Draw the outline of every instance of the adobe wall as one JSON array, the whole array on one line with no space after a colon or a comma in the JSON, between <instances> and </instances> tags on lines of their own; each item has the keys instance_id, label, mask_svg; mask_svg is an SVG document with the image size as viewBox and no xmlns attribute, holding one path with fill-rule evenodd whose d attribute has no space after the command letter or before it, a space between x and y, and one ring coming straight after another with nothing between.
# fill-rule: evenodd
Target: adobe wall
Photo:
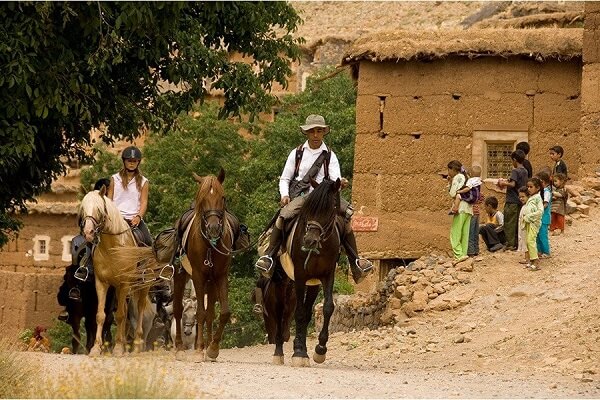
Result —
<instances>
[{"instance_id":1,"label":"adobe wall","mask_svg":"<svg viewBox=\"0 0 600 400\"><path fill-rule=\"evenodd\" d=\"M71 261L62 261L63 245L61 240L62 236L75 236L78 232L76 215L32 214L21 216L24 226L16 239L8 243L0 252L0 334L13 338L25 328L33 328L37 325L51 326L61 308L57 302L56 296L64 274L64 269ZM49 260L35 260L33 256L33 238L37 235L49 236Z\"/></svg>"},{"instance_id":2,"label":"adobe wall","mask_svg":"<svg viewBox=\"0 0 600 400\"><path fill-rule=\"evenodd\" d=\"M581 167L579 172L581 176L594 174L600 167L600 133L600 2L585 2L585 9L583 58L582 87L581 140L580 144L581 152Z\"/></svg>"},{"instance_id":3,"label":"adobe wall","mask_svg":"<svg viewBox=\"0 0 600 400\"><path fill-rule=\"evenodd\" d=\"M580 164L579 150L581 61L559 62L555 61L539 62L523 59L506 59L490 57L481 59L452 58L430 62L379 63L361 62L358 81L357 122L353 190L352 196L357 215L379 217L378 232L357 232L360 252L373 258L416 258L433 250L449 251L448 237L451 220L446 211L449 206L445 181L435 174L446 169L447 162L456 158L468 166L473 162L472 136L477 131L523 131L532 148L529 158L536 169L549 165L548 148L558 143L565 148L565 160L571 171L577 171ZM380 110L383 96L385 100L383 112L383 134L380 133Z\"/></svg>"}]
</instances>

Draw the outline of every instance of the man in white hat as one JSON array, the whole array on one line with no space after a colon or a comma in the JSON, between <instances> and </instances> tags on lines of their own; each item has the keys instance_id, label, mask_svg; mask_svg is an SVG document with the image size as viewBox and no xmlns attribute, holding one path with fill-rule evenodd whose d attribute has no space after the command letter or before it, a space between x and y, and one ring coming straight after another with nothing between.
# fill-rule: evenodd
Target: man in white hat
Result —
<instances>
[{"instance_id":1,"label":"man in white hat","mask_svg":"<svg viewBox=\"0 0 600 400\"><path fill-rule=\"evenodd\" d=\"M324 136L328 134L330 129L321 115L309 115L306 119L306 124L299 126L307 138L306 142L290 152L279 182L279 189L281 197L280 205L283 207L273 227L270 239L270 243L265 255L259 258L255 265L264 276L270 278L273 271L273 258L282 244L284 222L293 218L297 215L304 202L306 197L313 189L310 183L311 178L320 184L324 179L336 180L342 179L339 162L334 152L329 149L323 141ZM352 230L350 221L353 211L347 201L341 199L340 213L345 217L346 227L341 239L350 263L351 272L356 283L360 282L373 268L372 264L369 260L359 258L354 234Z\"/></svg>"}]
</instances>

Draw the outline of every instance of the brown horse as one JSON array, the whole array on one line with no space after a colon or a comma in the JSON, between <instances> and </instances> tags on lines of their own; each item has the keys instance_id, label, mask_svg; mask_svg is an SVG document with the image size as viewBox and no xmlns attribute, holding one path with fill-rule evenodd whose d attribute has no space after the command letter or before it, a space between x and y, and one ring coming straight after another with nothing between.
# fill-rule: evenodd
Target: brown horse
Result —
<instances>
[{"instance_id":1,"label":"brown horse","mask_svg":"<svg viewBox=\"0 0 600 400\"><path fill-rule=\"evenodd\" d=\"M199 186L195 198L194 218L189 231L189 235L185 244L185 251L191 267L191 275L197 297L197 333L195 349L202 359L206 348L206 356L210 359L216 359L219 354L219 346L225 326L231 315L228 299L228 280L229 270L232 258L233 234L225 215L225 198L222 183L225 177L225 173L222 168L218 177L211 175L203 177L193 174ZM176 329L175 346L177 350L183 350L183 344L181 334L181 321L183 309L182 299L187 278L187 272L181 268L174 276L174 290L173 307ZM213 336L213 322L215 318L215 304L217 300L220 305L220 311L218 328ZM205 308L205 294L207 294L207 305ZM206 340L203 332L206 328Z\"/></svg>"},{"instance_id":2,"label":"brown horse","mask_svg":"<svg viewBox=\"0 0 600 400\"><path fill-rule=\"evenodd\" d=\"M292 362L292 366L309 366L309 360L306 344L307 328L312 316L314 303L319 291L319 285L307 286L307 281L316 279L322 284L324 293L323 324L313 356L313 360L318 363L324 362L326 358L329 322L334 310L333 293L334 280L336 265L339 257L340 245L339 227L336 223L340 202L340 179L335 181L325 180L310 193L300 210L291 248L289 252L294 265L294 276L297 302L295 313L296 332Z\"/></svg>"},{"instance_id":3,"label":"brown horse","mask_svg":"<svg viewBox=\"0 0 600 400\"><path fill-rule=\"evenodd\" d=\"M135 247L135 239L129 226L113 202L105 196L106 188L102 187L100 191L91 191L84 196L80 208L80 214L83 234L87 241L96 243L93 258L96 291L98 298L98 306L96 316L97 329L95 342L90 352L90 356L98 356L102 350L102 329L106 316L104 311L107 293L109 286L115 287L117 300L117 310L115 316L117 327L115 343L113 354L119 355L124 353L127 306L126 298L132 286L141 275L136 263L124 261L114 256L114 249L125 247ZM143 315L149 288L141 287L133 293L133 305L138 307L138 315ZM134 343L136 352L143 349L142 331L142 319L138 319Z\"/></svg>"},{"instance_id":4,"label":"brown horse","mask_svg":"<svg viewBox=\"0 0 600 400\"><path fill-rule=\"evenodd\" d=\"M290 336L290 324L296 305L296 298L294 286L294 282L288 277L279 263L279 260L274 260L277 264L274 266L275 270L271 279L267 279L261 276L257 284L261 289L263 293L263 318L268 339L269 344L275 344L275 350L273 356L273 363L280 365L284 364L284 359L283 344L289 340ZM254 293L252 300L256 301Z\"/></svg>"}]
</instances>

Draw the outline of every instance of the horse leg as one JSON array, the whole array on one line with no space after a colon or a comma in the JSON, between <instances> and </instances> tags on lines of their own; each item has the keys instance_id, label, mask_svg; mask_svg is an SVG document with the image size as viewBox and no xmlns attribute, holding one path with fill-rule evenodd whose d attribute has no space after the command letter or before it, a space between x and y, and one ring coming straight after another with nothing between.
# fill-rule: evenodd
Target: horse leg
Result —
<instances>
[{"instance_id":1,"label":"horse leg","mask_svg":"<svg viewBox=\"0 0 600 400\"><path fill-rule=\"evenodd\" d=\"M103 336L104 344L106 348L110 348L113 341L112 336L111 328L114 321L114 310L116 297L115 294L115 288L111 286L108 290L107 299L105 307L105 312L106 316L103 328Z\"/></svg>"},{"instance_id":2,"label":"horse leg","mask_svg":"<svg viewBox=\"0 0 600 400\"><path fill-rule=\"evenodd\" d=\"M185 350L183 343L181 334L182 326L181 322L183 310L183 298L185 286L188 280L187 276L187 272L183 271L184 272L177 273L174 277L173 309L173 316L176 330L176 336L175 334L174 345L176 351L181 351Z\"/></svg>"},{"instance_id":3,"label":"horse leg","mask_svg":"<svg viewBox=\"0 0 600 400\"><path fill-rule=\"evenodd\" d=\"M300 282L298 279L295 283L297 300L298 302L295 312L296 334L294 341L294 352L292 358L292 365L296 367L307 366L308 356L306 348L306 334L308 321L306 321L304 304L306 287L305 282Z\"/></svg>"},{"instance_id":4,"label":"horse leg","mask_svg":"<svg viewBox=\"0 0 600 400\"><path fill-rule=\"evenodd\" d=\"M324 294L323 317L324 315L323 324L318 339L319 343L315 348L315 352L312 359L317 363L323 363L326 358L327 347L326 346L329 335L329 323L335 307L333 297L334 275L335 271L332 272L328 280L323 284Z\"/></svg>"},{"instance_id":5,"label":"horse leg","mask_svg":"<svg viewBox=\"0 0 600 400\"><path fill-rule=\"evenodd\" d=\"M100 356L102 349L102 329L104 321L106 316L104 310L108 288L108 285L102 282L96 277L95 284L98 301L96 316L96 334L95 341L94 345L90 351L89 356Z\"/></svg>"},{"instance_id":6,"label":"horse leg","mask_svg":"<svg viewBox=\"0 0 600 400\"><path fill-rule=\"evenodd\" d=\"M73 333L72 340L72 350L73 354L78 354L80 342L81 341L80 330L81 317L79 315L75 316L70 313L69 318ZM89 343L89 334L87 342ZM86 321L87 323L87 318Z\"/></svg>"},{"instance_id":7,"label":"horse leg","mask_svg":"<svg viewBox=\"0 0 600 400\"><path fill-rule=\"evenodd\" d=\"M283 286L281 282L275 286L271 286L271 290L274 292L275 298L275 309L274 316L271 317L275 319L274 327L275 335L274 341L275 343L275 351L273 357L273 364L278 365L284 365L284 359L283 346L285 333L284 330L285 306L285 286Z\"/></svg>"},{"instance_id":8,"label":"horse leg","mask_svg":"<svg viewBox=\"0 0 600 400\"><path fill-rule=\"evenodd\" d=\"M198 270L193 270L193 274L192 277L196 293L197 305L196 316L197 326L196 347L196 351L202 362L204 358L205 346L206 348L204 337L204 326L206 319L206 313L205 294L206 282L204 276Z\"/></svg>"},{"instance_id":9,"label":"horse leg","mask_svg":"<svg viewBox=\"0 0 600 400\"><path fill-rule=\"evenodd\" d=\"M228 300L228 278L226 275L221 277L217 283L216 281L220 306L219 323L217 330L208 349L207 354L210 358L216 359L219 354L219 347L223 334L225 326L229 320L231 315Z\"/></svg>"},{"instance_id":10,"label":"horse leg","mask_svg":"<svg viewBox=\"0 0 600 400\"><path fill-rule=\"evenodd\" d=\"M113 355L119 356L123 354L125 350L125 334L127 311L127 303L126 301L127 291L124 286L120 286L116 288L117 304L117 310L115 316L117 326L115 343L113 351ZM99 323L99 330L102 326L102 323ZM137 318L141 319L141 315Z\"/></svg>"},{"instance_id":11,"label":"horse leg","mask_svg":"<svg viewBox=\"0 0 600 400\"><path fill-rule=\"evenodd\" d=\"M136 304L138 311L138 318L136 322L134 343L134 352L139 353L145 349L145 341L143 325L144 325L144 313L146 306L148 294L149 289L147 288L138 291L136 295L137 297L137 304Z\"/></svg>"},{"instance_id":12,"label":"horse leg","mask_svg":"<svg viewBox=\"0 0 600 400\"><path fill-rule=\"evenodd\" d=\"M207 289L207 297L206 320L206 343L209 344L209 350L211 344L213 340L213 327L215 316L216 294L214 285L210 285ZM215 358L209 357L211 361L215 361Z\"/></svg>"},{"instance_id":13,"label":"horse leg","mask_svg":"<svg viewBox=\"0 0 600 400\"><path fill-rule=\"evenodd\" d=\"M94 334L96 330L97 326L96 325L95 318L87 316L85 316L84 327L85 325L86 333L86 349L89 353L94 344Z\"/></svg>"}]
</instances>

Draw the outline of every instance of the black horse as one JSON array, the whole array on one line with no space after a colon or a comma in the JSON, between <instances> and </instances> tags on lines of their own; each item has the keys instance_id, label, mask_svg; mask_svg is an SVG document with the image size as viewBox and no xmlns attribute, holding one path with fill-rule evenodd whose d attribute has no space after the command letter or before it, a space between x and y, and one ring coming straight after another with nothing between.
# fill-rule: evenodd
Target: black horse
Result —
<instances>
[{"instance_id":1,"label":"black horse","mask_svg":"<svg viewBox=\"0 0 600 400\"><path fill-rule=\"evenodd\" d=\"M96 315L98 304L98 300L93 277L85 282L80 281L75 278L74 274L79 265L71 265L65 269L64 281L59 290L57 298L59 304L66 307L69 316L66 322L71 326L73 331L72 346L72 353L77 354L79 350L79 346L81 342L80 329L81 320L84 319L84 323L86 334L86 342L85 346L88 352L93 347L97 325L96 320ZM106 319L103 326L103 341L106 343L112 343L111 327L114 320L114 308L116 304L115 291L113 287L110 287L108 293L105 307ZM69 292L73 287L78 287L81 295L81 301L75 301L69 297Z\"/></svg>"},{"instance_id":2,"label":"black horse","mask_svg":"<svg viewBox=\"0 0 600 400\"><path fill-rule=\"evenodd\" d=\"M314 189L309 195L302 206L294 233L292 245L288 250L294 265L294 274L296 298L297 302L295 312L296 334L294 341L294 353L292 359L292 366L309 366L309 361L306 344L307 328L312 316L314 304L319 291L319 283L323 286L324 296L324 305L323 309L324 319L323 324L313 358L316 363L324 363L327 350L326 345L329 335L328 331L330 319L334 311L333 290L336 265L339 257L341 224L337 217L340 205L340 179L335 181L325 180ZM317 184L313 181L313 187Z\"/></svg>"}]
</instances>

